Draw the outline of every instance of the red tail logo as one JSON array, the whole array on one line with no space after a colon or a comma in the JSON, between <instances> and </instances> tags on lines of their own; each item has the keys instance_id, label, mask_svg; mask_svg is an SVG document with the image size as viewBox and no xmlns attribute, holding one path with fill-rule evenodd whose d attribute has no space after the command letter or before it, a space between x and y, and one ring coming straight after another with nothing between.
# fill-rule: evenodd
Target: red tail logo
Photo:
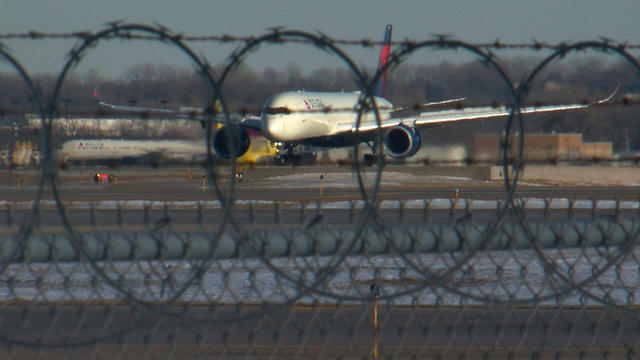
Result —
<instances>
[{"instance_id":1,"label":"red tail logo","mask_svg":"<svg viewBox=\"0 0 640 360\"><path fill-rule=\"evenodd\" d=\"M377 67L378 72L383 71L379 76L375 89L374 94L375 96L384 97L385 92L386 88L386 84L388 73L388 69L384 69L388 62L390 51L391 44L392 25L386 25L385 31L382 49L381 50L379 59L378 68Z\"/></svg>"}]
</instances>

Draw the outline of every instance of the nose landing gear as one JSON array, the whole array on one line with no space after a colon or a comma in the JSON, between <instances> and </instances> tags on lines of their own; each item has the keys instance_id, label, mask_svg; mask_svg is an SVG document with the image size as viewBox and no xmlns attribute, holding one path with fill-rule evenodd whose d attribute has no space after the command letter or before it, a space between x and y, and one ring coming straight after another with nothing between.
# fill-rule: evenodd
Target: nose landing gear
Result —
<instances>
[{"instance_id":1,"label":"nose landing gear","mask_svg":"<svg viewBox=\"0 0 640 360\"><path fill-rule=\"evenodd\" d=\"M311 165L315 163L316 158L316 154L312 152L301 153L295 151L296 146L291 144L277 142L273 144L276 149L276 155L274 159L274 164L279 165L292 165L296 166L301 165Z\"/></svg>"}]
</instances>

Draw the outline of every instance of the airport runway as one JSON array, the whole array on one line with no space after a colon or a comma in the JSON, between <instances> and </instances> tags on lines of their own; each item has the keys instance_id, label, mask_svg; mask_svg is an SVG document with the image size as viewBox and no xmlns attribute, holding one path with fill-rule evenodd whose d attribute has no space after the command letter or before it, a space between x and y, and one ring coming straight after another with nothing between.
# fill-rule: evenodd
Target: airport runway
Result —
<instances>
[{"instance_id":1,"label":"airport runway","mask_svg":"<svg viewBox=\"0 0 640 360\"><path fill-rule=\"evenodd\" d=\"M0 334L9 344L54 344L84 343L92 346L73 348L75 354L113 358L124 352L130 358L165 354L171 350L178 357L194 356L231 357L370 358L372 338L371 304L329 305L265 310L245 305L240 308L216 303L171 306L167 311L182 315L177 317L156 314L143 307L118 302L107 296L106 305L93 301L81 304L34 302L5 304L0 307ZM382 357L424 356L481 357L486 353L499 357L513 355L530 357L535 350L552 357L557 348L567 357L579 356L583 349L588 348L587 355L616 357L626 355L629 348L638 345L640 322L634 310L616 312L605 306L587 309L530 307L465 308L425 306L386 306L380 308L380 348ZM144 232L169 225L184 226L215 225L224 219L225 213L209 179L202 187L203 169L179 167L162 169L134 168L107 170L119 177L117 182L97 184L90 180L96 169L74 169L60 172L59 194L73 226L100 226L124 229L134 226ZM363 196L349 167L274 167L243 169L244 179L235 185L233 218L245 227L303 227L316 218L325 229L337 226L349 227L358 222L363 206ZM507 196L502 183L428 174L412 168L387 167L384 172L378 197L378 216L385 225L401 226L429 222L434 224L467 221L485 223L495 219L498 202ZM635 186L554 186L542 183L528 183L518 185L515 197L529 201L527 219L589 219L600 216L638 217L639 194ZM0 227L17 226L33 213L31 203L38 191L38 171L0 171ZM41 206L35 224L61 228L60 214L53 199L51 185L43 189ZM17 359L41 355L48 359L65 358L67 350L28 346L0 348L0 356L11 355ZM229 173L222 171L219 183L223 197L229 194ZM375 175L365 175L366 194L370 197ZM467 199L474 207L469 215L464 211ZM546 201L551 201L551 209L545 209ZM459 203L454 202L457 188ZM196 320L183 320L184 315Z\"/></svg>"},{"instance_id":2,"label":"airport runway","mask_svg":"<svg viewBox=\"0 0 640 360\"><path fill-rule=\"evenodd\" d=\"M219 197L227 197L230 193L230 176L227 168L217 169L219 193L203 168L180 167L152 169L154 168L132 168L108 169L109 173L118 177L117 181L97 185L92 179L97 169L82 169L60 170L57 192L72 225L143 225L152 229L159 223L177 225L219 224L225 217ZM234 204L233 217L239 224L263 226L304 225L321 214L323 224L327 226L350 226L361 221L366 199L371 199L376 176L375 169L367 168L363 175L364 192L360 188L351 168L344 166L290 167L272 166L242 169L243 180L234 184L233 194ZM478 207L472 210L472 220L478 222L487 222L495 219L497 207L507 196L503 183L482 181L461 177L449 177L429 174L428 168L395 166L384 168L376 198L378 206L377 219L386 225L446 223L463 216L467 204ZM640 200L638 188L631 186L556 186L538 183L518 184L514 197L539 204L533 209L527 208L527 219L562 218L570 212L578 218L591 218L593 201L609 201L606 207L599 205L598 215L613 215L620 206L618 214L624 216L637 216ZM0 218L0 224L20 225L30 213L39 188L40 174L38 170L0 171ZM39 220L41 224L59 226L61 222L51 185L44 185L41 197ZM570 209L572 204L565 202L545 211L543 202L554 199L578 199L583 206ZM624 202L622 207L617 201Z\"/></svg>"},{"instance_id":3,"label":"airport runway","mask_svg":"<svg viewBox=\"0 0 640 360\"><path fill-rule=\"evenodd\" d=\"M140 306L120 305L86 305L79 309L75 306L60 305L56 306L30 305L28 318L24 318L19 305L5 305L0 310L2 337L15 342L50 344L92 344L91 351L105 354L111 352L127 354L130 359L148 352L170 351L181 356L198 353L204 356L268 357L273 355L304 358L367 358L371 356L373 337L373 307L370 302L362 305L322 306L303 306L285 309L210 305L173 306L165 310L178 315L159 315ZM637 315L605 309L563 309L560 317L555 309L537 308L517 308L395 307L391 308L383 304L378 307L378 341L381 359L388 357L401 358L414 353L430 358L438 354L453 358L463 354L480 356L484 351L495 356L511 354L530 357L534 351L552 354L554 350L570 357L588 347L587 353L618 357L637 345L640 334L640 320ZM50 359L55 359L57 350L46 348L40 351ZM18 355L29 354L32 348L14 348ZM1 348L0 355L7 354L6 348Z\"/></svg>"},{"instance_id":4,"label":"airport runway","mask_svg":"<svg viewBox=\"0 0 640 360\"><path fill-rule=\"evenodd\" d=\"M219 196L228 196L231 188L228 168L218 168L216 174L217 191L214 183L204 168L177 167L167 168L132 167L115 169L93 168L82 168L59 171L57 191L61 199L67 201L139 200L162 201L184 201L217 200ZM292 167L280 166L267 166L239 169L243 174L242 180L234 184L233 198L237 200L316 201L360 200L372 196L377 177L376 168L362 168L362 191L353 169L348 166L325 165ZM456 189L459 197L484 200L506 198L506 192L504 182L478 180L465 177L436 175L430 173L429 167L402 166L384 167L380 178L377 199L384 200L452 198ZM640 195L636 186L605 185L591 186L566 184L559 186L542 182L520 182L516 187L515 197L527 198L611 199L638 200ZM35 198L41 180L39 170L0 170L0 199L12 202L29 201ZM95 185L93 177L98 171L118 177L116 182ZM43 199L53 199L51 185L46 185L43 192Z\"/></svg>"},{"instance_id":5,"label":"airport runway","mask_svg":"<svg viewBox=\"0 0 640 360\"><path fill-rule=\"evenodd\" d=\"M127 229L134 232L158 231L168 226L175 230L182 230L196 229L204 224L210 229L222 224L226 218L226 211L219 209L195 208L195 205L187 208L157 206L147 208L143 204L119 210L112 205L91 210L86 207L64 209L70 225L79 231L96 230L113 231L117 229ZM247 230L257 228L264 230L282 228L306 228L311 222L318 221L313 227L350 227L359 226L366 216L361 208L348 208L346 204L339 208L324 208L318 209L315 204L294 204L290 208L274 206L276 204L264 204L251 208L239 207L230 212L234 222ZM425 210L424 205L414 208L407 208L400 210L396 203L388 203L394 207L378 209L368 217L369 222L393 227L432 224L450 224L458 222L488 223L495 220L498 215L495 209L475 209L469 212L464 209L438 208ZM590 220L605 216L616 216L621 219L638 217L639 209L629 208L616 211L613 205L609 208L601 209L596 212L590 209L554 209L546 211L542 208L526 210L526 220L531 221L557 221L565 219L569 216L574 220ZM62 232L63 225L60 211L56 207L48 206L38 211L37 225L49 227L49 231ZM0 226L19 226L34 213L29 209L9 209L0 209ZM503 218L505 222L518 222L511 214L507 213Z\"/></svg>"}]
</instances>

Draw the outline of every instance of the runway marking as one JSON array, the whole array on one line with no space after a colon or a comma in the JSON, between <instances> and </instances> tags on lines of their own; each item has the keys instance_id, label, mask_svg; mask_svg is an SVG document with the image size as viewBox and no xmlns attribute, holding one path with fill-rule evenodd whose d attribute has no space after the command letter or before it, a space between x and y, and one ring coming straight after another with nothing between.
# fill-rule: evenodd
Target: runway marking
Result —
<instances>
[{"instance_id":1,"label":"runway marking","mask_svg":"<svg viewBox=\"0 0 640 360\"><path fill-rule=\"evenodd\" d=\"M201 201L165 201L143 200L104 200L100 201L77 201L61 202L66 209L89 209L93 208L97 210L122 209L141 210L147 208L155 210L164 208L168 206L173 209L195 209L199 206L208 209L223 209L219 200ZM640 201L592 200L571 200L564 198L519 198L514 201L523 208L532 210L549 209L591 209L595 208L600 209L640 209ZM502 200L481 200L461 198L457 200L457 207L455 198L435 198L431 199L385 200L378 202L378 209L397 209L401 203L404 209L423 209L427 204L429 209L474 209L498 209L503 202ZM364 209L366 204L362 199L357 201L341 201L319 202L315 201L303 202L305 209L334 209ZM269 207L277 203L279 207L292 208L300 208L301 201L241 200L236 200L233 205L237 207L259 206ZM34 206L33 202L15 202L0 200L0 207L9 207L13 209L30 209ZM41 200L38 205L43 208L57 208L57 203L52 200Z\"/></svg>"}]
</instances>

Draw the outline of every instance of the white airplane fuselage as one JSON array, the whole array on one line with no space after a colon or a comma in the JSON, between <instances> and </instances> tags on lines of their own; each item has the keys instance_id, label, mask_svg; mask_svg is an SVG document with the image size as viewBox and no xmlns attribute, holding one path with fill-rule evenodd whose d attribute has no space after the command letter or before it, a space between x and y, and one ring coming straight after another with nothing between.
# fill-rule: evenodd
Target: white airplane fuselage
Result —
<instances>
[{"instance_id":1,"label":"white airplane fuselage","mask_svg":"<svg viewBox=\"0 0 640 360\"><path fill-rule=\"evenodd\" d=\"M204 158L206 148L203 142L199 142L178 140L156 140L152 141L144 140L123 140L101 139L82 139L80 140L70 140L63 143L57 151L57 158L59 162L74 161L88 161L130 159L139 158L155 154L167 159L196 160Z\"/></svg>"},{"instance_id":2,"label":"white airplane fuselage","mask_svg":"<svg viewBox=\"0 0 640 360\"><path fill-rule=\"evenodd\" d=\"M291 91L280 93L270 98L265 104L261 116L263 135L273 142L284 142L291 143L302 142L311 138L320 138L333 136L346 126L351 127L355 130L358 123L358 105L362 95L358 92L318 92ZM393 108L391 103L380 97L374 97L379 110L380 121L388 119ZM362 111L359 123L376 121L375 113L369 110Z\"/></svg>"},{"instance_id":3,"label":"white airplane fuselage","mask_svg":"<svg viewBox=\"0 0 640 360\"><path fill-rule=\"evenodd\" d=\"M130 140L103 139L80 139L65 141L56 151L57 162L62 164L71 161L98 161L142 159L148 157L157 160L188 162L198 162L207 160L207 145L205 140ZM266 162L274 156L276 150L260 137L255 136L248 151L236 160L240 163L254 164Z\"/></svg>"}]
</instances>

